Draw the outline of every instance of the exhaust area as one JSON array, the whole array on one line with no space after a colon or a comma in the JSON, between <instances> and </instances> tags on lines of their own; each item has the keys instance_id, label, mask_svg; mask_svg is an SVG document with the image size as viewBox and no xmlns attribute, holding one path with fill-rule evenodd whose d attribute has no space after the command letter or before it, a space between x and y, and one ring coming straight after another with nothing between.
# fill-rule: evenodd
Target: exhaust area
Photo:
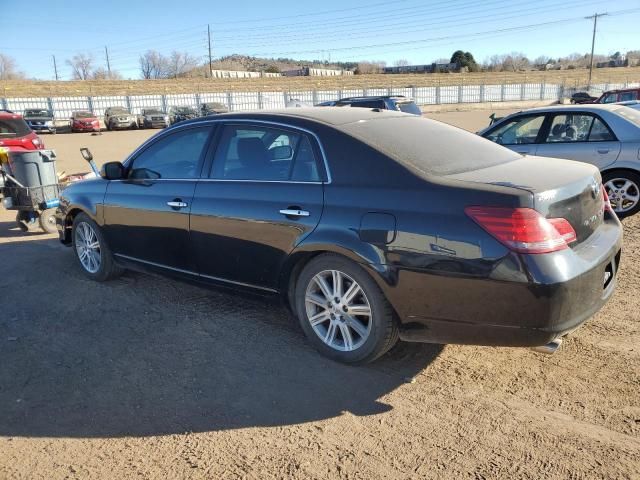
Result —
<instances>
[{"instance_id":1,"label":"exhaust area","mask_svg":"<svg viewBox=\"0 0 640 480\"><path fill-rule=\"evenodd\" d=\"M555 353L562 343L562 338L557 338L545 345L535 347L531 347L532 350L539 353L550 354Z\"/></svg>"}]
</instances>

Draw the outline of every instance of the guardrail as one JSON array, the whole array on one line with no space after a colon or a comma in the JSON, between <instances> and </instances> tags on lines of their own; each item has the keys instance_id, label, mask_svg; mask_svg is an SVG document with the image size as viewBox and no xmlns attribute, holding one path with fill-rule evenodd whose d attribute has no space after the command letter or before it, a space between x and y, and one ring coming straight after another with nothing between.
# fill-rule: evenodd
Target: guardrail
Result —
<instances>
[{"instance_id":1,"label":"guardrail","mask_svg":"<svg viewBox=\"0 0 640 480\"><path fill-rule=\"evenodd\" d=\"M524 83L520 84L494 84L416 87L365 88L361 89L296 91L278 92L234 92L151 95L54 97L26 98L0 98L0 109L7 109L20 113L29 108L40 108L52 110L57 119L69 118L73 111L84 110L89 111L98 116L102 116L107 107L124 106L134 113L140 113L143 108L159 108L166 112L173 106L186 106L199 107L202 103L216 102L226 105L230 111L255 110L283 108L292 100L298 100L310 104L336 100L342 97L376 95L402 95L412 98L420 105L428 105L541 100L559 100L575 92L577 88L568 88L562 83ZM608 90L640 86L640 83L604 83L591 85L591 92L602 92Z\"/></svg>"}]
</instances>

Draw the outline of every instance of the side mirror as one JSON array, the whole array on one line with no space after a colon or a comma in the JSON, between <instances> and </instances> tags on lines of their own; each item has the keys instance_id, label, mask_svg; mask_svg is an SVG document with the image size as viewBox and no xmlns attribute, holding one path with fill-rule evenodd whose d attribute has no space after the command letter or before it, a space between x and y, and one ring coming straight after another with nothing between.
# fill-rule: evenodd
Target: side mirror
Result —
<instances>
[{"instance_id":1,"label":"side mirror","mask_svg":"<svg viewBox=\"0 0 640 480\"><path fill-rule=\"evenodd\" d=\"M115 162L108 162L103 165L99 175L106 180L119 180L125 178L125 168L121 162L113 161Z\"/></svg>"},{"instance_id":2,"label":"side mirror","mask_svg":"<svg viewBox=\"0 0 640 480\"><path fill-rule=\"evenodd\" d=\"M93 157L92 154L88 148L84 147L83 146L80 150L82 157L88 162L89 162L93 161Z\"/></svg>"},{"instance_id":3,"label":"side mirror","mask_svg":"<svg viewBox=\"0 0 640 480\"><path fill-rule=\"evenodd\" d=\"M281 160L288 159L292 157L293 153L291 146L287 145L278 146L269 150L273 160Z\"/></svg>"}]
</instances>

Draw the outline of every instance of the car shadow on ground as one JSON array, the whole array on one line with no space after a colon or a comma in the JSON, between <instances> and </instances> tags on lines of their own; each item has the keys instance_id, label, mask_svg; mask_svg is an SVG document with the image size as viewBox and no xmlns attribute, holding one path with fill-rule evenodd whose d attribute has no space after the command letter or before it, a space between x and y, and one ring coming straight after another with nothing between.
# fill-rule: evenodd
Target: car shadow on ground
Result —
<instances>
[{"instance_id":1,"label":"car shadow on ground","mask_svg":"<svg viewBox=\"0 0 640 480\"><path fill-rule=\"evenodd\" d=\"M116 280L100 284L84 278L70 250L50 237L28 238L0 243L0 288L3 310L0 320L0 436L95 437L133 436L221 430L257 426L282 426L334 417L348 411L356 415L374 415L392 409L380 399L425 369L441 353L441 345L401 344L375 363L361 367L344 366L320 356L306 341L301 331L282 307L256 299L221 293L159 277L131 272ZM0 223L0 237L5 237L7 225Z\"/></svg>"}]
</instances>

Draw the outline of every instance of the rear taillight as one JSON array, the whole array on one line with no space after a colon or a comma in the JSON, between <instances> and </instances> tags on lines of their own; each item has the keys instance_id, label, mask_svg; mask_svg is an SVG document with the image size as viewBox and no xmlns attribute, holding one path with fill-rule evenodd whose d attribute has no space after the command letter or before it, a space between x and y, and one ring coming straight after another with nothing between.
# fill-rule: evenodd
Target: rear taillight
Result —
<instances>
[{"instance_id":1,"label":"rear taillight","mask_svg":"<svg viewBox=\"0 0 640 480\"><path fill-rule=\"evenodd\" d=\"M568 245L577 239L575 231L569 222L563 218L557 218L547 219L535 210L528 208L511 208L474 206L465 208L465 213L491 235L513 251L532 254L548 253L568 248Z\"/></svg>"}]
</instances>

